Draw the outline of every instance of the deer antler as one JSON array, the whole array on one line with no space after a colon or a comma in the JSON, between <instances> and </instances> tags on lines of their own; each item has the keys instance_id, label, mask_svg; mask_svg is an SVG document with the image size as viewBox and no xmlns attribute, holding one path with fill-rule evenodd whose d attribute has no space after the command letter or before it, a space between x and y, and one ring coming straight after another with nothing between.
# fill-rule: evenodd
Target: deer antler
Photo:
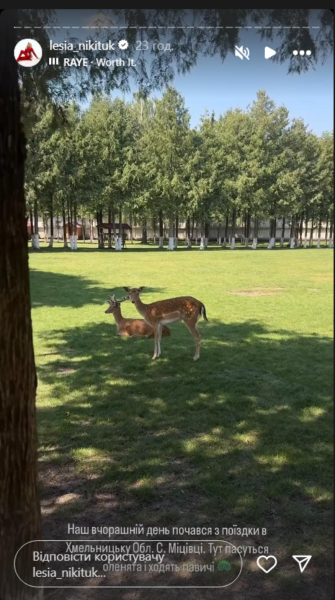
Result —
<instances>
[{"instance_id":1,"label":"deer antler","mask_svg":"<svg viewBox=\"0 0 335 600\"><path fill-rule=\"evenodd\" d=\"M129 299L129 295L126 296L121 299L117 301L119 302L123 302Z\"/></svg>"}]
</instances>

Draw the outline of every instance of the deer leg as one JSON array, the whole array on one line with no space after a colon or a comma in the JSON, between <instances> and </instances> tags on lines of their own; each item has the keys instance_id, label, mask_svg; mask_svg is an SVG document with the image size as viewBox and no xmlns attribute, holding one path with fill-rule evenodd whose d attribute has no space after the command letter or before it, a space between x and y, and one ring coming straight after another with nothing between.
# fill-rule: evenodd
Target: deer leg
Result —
<instances>
[{"instance_id":1,"label":"deer leg","mask_svg":"<svg viewBox=\"0 0 335 600\"><path fill-rule=\"evenodd\" d=\"M161 356L161 346L162 330L162 326L160 323L158 326L158 344L157 349L158 351L157 358Z\"/></svg>"},{"instance_id":2,"label":"deer leg","mask_svg":"<svg viewBox=\"0 0 335 600\"><path fill-rule=\"evenodd\" d=\"M197 315L196 319L192 319L191 321L184 321L185 324L195 339L196 344L196 348L194 358L195 361L199 359L200 357L200 352L201 336L197 328L197 323L198 317Z\"/></svg>"},{"instance_id":3,"label":"deer leg","mask_svg":"<svg viewBox=\"0 0 335 600\"><path fill-rule=\"evenodd\" d=\"M157 326L154 326L154 353L152 359L153 360L155 360L159 356L158 352L159 344L159 326L155 325Z\"/></svg>"}]
</instances>

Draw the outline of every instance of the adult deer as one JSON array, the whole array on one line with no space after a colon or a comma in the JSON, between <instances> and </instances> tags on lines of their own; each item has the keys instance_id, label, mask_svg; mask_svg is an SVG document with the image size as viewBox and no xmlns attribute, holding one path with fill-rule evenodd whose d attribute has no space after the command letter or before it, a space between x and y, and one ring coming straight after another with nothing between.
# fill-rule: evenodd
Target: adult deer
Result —
<instances>
[{"instance_id":1,"label":"adult deer","mask_svg":"<svg viewBox=\"0 0 335 600\"><path fill-rule=\"evenodd\" d=\"M117 329L118 335L129 337L154 337L154 331L152 327L146 323L146 321L142 319L131 319L123 317L121 311L120 304L129 298L129 296L119 300L118 301L113 294L108 301L109 305L108 309L104 312L107 314L111 313L114 317ZM162 334L164 336L170 335L170 329L164 326Z\"/></svg>"},{"instance_id":2,"label":"adult deer","mask_svg":"<svg viewBox=\"0 0 335 600\"><path fill-rule=\"evenodd\" d=\"M143 303L140 298L140 294L144 288L143 286L139 288L135 288L123 287L129 293L129 297L132 303L134 303L139 313L143 316L145 320L154 330L154 348L153 361L161 355L161 345L162 329L164 325L179 321L183 321L195 339L196 345L194 360L200 359L200 349L201 337L196 324L202 315L207 322L206 310L204 304L195 298L188 296L177 297L148 304Z\"/></svg>"}]
</instances>

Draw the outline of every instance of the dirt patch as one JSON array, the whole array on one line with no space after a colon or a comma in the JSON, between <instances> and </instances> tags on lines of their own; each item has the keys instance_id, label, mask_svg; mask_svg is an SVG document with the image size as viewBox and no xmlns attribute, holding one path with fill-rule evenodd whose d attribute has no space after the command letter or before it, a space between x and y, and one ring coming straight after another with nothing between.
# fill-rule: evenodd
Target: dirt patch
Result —
<instances>
[{"instance_id":1,"label":"dirt patch","mask_svg":"<svg viewBox=\"0 0 335 600\"><path fill-rule=\"evenodd\" d=\"M63 367L65 368L61 368L57 369L57 372L59 375L66 376L70 374L72 374L76 372L76 369L69 367Z\"/></svg>"},{"instance_id":2,"label":"dirt patch","mask_svg":"<svg viewBox=\"0 0 335 600\"><path fill-rule=\"evenodd\" d=\"M256 287L249 290L229 290L229 294L230 293L234 295L247 296L255 297L260 296L272 296L282 292L285 288L279 287Z\"/></svg>"}]
</instances>

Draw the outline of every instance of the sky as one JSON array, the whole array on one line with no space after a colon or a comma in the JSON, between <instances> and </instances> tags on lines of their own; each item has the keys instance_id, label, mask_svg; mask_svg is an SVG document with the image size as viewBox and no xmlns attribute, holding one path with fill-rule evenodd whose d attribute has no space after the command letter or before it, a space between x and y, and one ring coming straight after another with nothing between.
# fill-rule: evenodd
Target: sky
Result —
<instances>
[{"instance_id":1,"label":"sky","mask_svg":"<svg viewBox=\"0 0 335 600\"><path fill-rule=\"evenodd\" d=\"M209 57L200 56L197 64L187 75L176 75L173 85L184 97L191 116L191 127L199 125L200 116L207 110L218 115L230 108L238 108L245 109L255 98L258 90L265 89L269 96L279 105L283 104L288 108L291 118L302 118L312 131L319 135L326 130L333 130L333 112L334 108L333 91L333 56L329 57L323 65L319 62L316 66L301 74L288 74L288 61L280 64L271 59L264 59L264 47L269 46L275 50L280 40L267 41L260 38L259 31L255 28L240 31L240 45L250 50L249 60L236 57L231 52L223 63L219 56ZM64 10L57 11L61 28L57 34L57 40L68 39L64 26L75 27L70 33L82 39L94 36L94 29L87 29L95 23L98 13L96 9ZM153 97L160 97L162 93L156 92ZM132 85L132 91L137 91L136 87ZM120 96L116 91L113 96ZM126 95L126 100L132 96ZM123 36L120 31L120 40ZM313 20L314 25L318 21Z\"/></svg>"}]
</instances>

